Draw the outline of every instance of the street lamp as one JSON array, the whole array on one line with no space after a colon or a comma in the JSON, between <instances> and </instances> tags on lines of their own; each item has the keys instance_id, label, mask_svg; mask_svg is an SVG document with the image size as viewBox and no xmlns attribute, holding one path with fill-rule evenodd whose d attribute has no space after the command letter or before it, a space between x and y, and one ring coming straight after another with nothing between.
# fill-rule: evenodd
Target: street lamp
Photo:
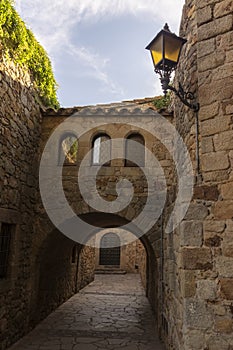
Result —
<instances>
[{"instance_id":1,"label":"street lamp","mask_svg":"<svg viewBox=\"0 0 233 350\"><path fill-rule=\"evenodd\" d=\"M164 28L161 30L146 48L146 49L150 50L154 66L155 72L159 74L164 94L166 95L168 89L174 92L185 105L197 112L199 109L199 104L196 102L194 102L194 97L193 93L189 92L185 92L183 88L179 82L179 88L178 90L172 86L170 84L171 73L176 69L179 59L182 47L186 43L186 39L182 38L171 32L167 24L165 24Z\"/></svg>"}]
</instances>

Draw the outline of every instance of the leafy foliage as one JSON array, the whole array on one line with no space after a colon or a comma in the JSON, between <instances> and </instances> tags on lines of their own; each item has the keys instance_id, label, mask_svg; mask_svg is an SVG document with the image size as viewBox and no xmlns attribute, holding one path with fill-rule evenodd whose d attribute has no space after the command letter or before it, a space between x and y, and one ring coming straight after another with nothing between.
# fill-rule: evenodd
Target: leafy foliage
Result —
<instances>
[{"instance_id":1,"label":"leafy foliage","mask_svg":"<svg viewBox=\"0 0 233 350\"><path fill-rule=\"evenodd\" d=\"M154 102L155 107L159 110L163 109L167 109L170 104L171 100L170 96L170 92L169 92L165 95L167 96L162 96L158 98L155 99Z\"/></svg>"},{"instance_id":2,"label":"leafy foliage","mask_svg":"<svg viewBox=\"0 0 233 350\"><path fill-rule=\"evenodd\" d=\"M16 63L29 69L35 83L34 84L44 104L49 107L58 108L59 104L56 94L57 86L53 73L51 63L46 52L42 46L38 43L33 34L26 26L14 8L11 0L0 0L0 42L5 55Z\"/></svg>"},{"instance_id":3,"label":"leafy foliage","mask_svg":"<svg viewBox=\"0 0 233 350\"><path fill-rule=\"evenodd\" d=\"M72 135L68 135L62 142L62 147L65 157L65 163L68 164L73 164L77 162L78 143L78 141L76 137Z\"/></svg>"}]
</instances>

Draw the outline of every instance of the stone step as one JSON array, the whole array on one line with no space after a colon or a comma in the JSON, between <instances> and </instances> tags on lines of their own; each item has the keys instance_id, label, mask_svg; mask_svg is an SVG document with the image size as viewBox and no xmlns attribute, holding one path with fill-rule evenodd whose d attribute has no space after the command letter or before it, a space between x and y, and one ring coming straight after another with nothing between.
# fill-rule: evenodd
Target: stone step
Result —
<instances>
[{"instance_id":1,"label":"stone step","mask_svg":"<svg viewBox=\"0 0 233 350\"><path fill-rule=\"evenodd\" d=\"M107 267L106 268L98 269L95 270L95 274L113 274L122 275L126 274L126 271L119 268Z\"/></svg>"}]
</instances>

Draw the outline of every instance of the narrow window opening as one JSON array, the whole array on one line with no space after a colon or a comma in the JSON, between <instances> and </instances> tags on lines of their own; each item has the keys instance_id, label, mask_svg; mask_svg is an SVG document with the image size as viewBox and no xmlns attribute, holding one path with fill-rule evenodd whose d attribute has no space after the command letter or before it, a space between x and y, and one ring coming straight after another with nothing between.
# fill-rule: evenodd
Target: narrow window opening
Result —
<instances>
[{"instance_id":1,"label":"narrow window opening","mask_svg":"<svg viewBox=\"0 0 233 350\"><path fill-rule=\"evenodd\" d=\"M145 142L143 136L137 133L136 133L129 135L126 140L126 153L125 166L130 167L143 166L141 167L145 166ZM135 142L130 142L130 141L134 141Z\"/></svg>"},{"instance_id":2,"label":"narrow window opening","mask_svg":"<svg viewBox=\"0 0 233 350\"><path fill-rule=\"evenodd\" d=\"M3 223L1 224L0 225L0 278L5 278L8 276L7 275L9 264L10 247L11 241L12 230L13 224Z\"/></svg>"},{"instance_id":3,"label":"narrow window opening","mask_svg":"<svg viewBox=\"0 0 233 350\"><path fill-rule=\"evenodd\" d=\"M100 135L96 135L98 136L94 138L92 146L92 164L95 165L103 165L108 166L110 165L111 151L111 147L110 142L108 143L104 142L110 140L110 138L108 135L104 134Z\"/></svg>"},{"instance_id":4,"label":"narrow window opening","mask_svg":"<svg viewBox=\"0 0 233 350\"><path fill-rule=\"evenodd\" d=\"M69 135L65 135L62 139L60 145L60 163L61 165L63 161L63 157L65 158L63 164L66 165L74 165L77 163L78 145L78 141L76 136L71 134Z\"/></svg>"}]
</instances>

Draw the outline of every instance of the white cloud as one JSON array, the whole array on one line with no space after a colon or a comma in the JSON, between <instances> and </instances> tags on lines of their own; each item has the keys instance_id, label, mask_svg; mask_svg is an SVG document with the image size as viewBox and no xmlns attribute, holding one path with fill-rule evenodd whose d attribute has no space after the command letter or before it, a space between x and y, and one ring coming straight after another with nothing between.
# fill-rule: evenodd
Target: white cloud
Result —
<instances>
[{"instance_id":1,"label":"white cloud","mask_svg":"<svg viewBox=\"0 0 233 350\"><path fill-rule=\"evenodd\" d=\"M106 71L109 61L109 59L102 57L96 53L93 52L84 47L76 47L70 43L67 43L67 47L71 55L75 56L75 58L79 59L83 65L89 67L85 74L90 76L93 78L98 80L103 83L103 86L108 88L108 92L124 96L124 92L122 88L112 81L109 77Z\"/></svg>"},{"instance_id":2,"label":"white cloud","mask_svg":"<svg viewBox=\"0 0 233 350\"><path fill-rule=\"evenodd\" d=\"M89 47L75 47L71 40L73 32L78 30L78 23L86 22L90 23L98 21L108 21L118 16L125 15L131 15L147 19L155 22L155 29L162 26L165 22L169 23L172 30L177 31L179 26L181 11L184 0L53 0L15 0L15 6L21 16L34 33L39 42L44 46L52 59L55 70L56 72L56 56L59 52L63 53L69 51L69 53L77 58L77 62L81 62L83 67L88 67L83 74L93 77L101 82L100 89L105 90L112 94L123 95L125 91L108 74L108 69L109 57L103 57Z\"/></svg>"},{"instance_id":3,"label":"white cloud","mask_svg":"<svg viewBox=\"0 0 233 350\"><path fill-rule=\"evenodd\" d=\"M177 30L178 25L180 18L182 5L185 0L97 0L56 0L52 2L51 0L22 0L15 0L16 7L19 12L28 25L32 28L34 32L42 43L51 51L59 42L59 40L64 38L64 34L68 35L74 25L82 21L94 21L107 19L125 14L132 14L136 16L145 15L152 17L157 21L161 21L161 23L169 22L173 30Z\"/></svg>"}]
</instances>

